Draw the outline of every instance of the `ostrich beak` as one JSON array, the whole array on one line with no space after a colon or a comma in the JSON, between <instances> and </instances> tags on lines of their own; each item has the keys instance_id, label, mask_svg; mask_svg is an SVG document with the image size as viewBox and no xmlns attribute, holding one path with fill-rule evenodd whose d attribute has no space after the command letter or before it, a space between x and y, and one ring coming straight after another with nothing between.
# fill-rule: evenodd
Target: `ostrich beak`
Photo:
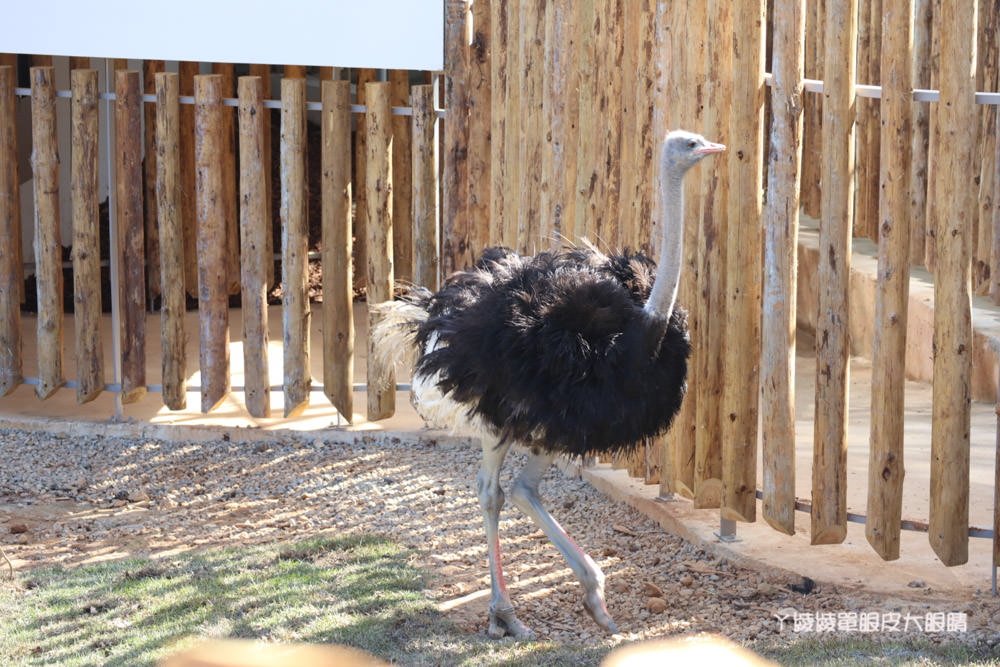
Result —
<instances>
[{"instance_id":1,"label":"ostrich beak","mask_svg":"<svg viewBox=\"0 0 1000 667\"><path fill-rule=\"evenodd\" d=\"M724 152L726 150L726 146L722 144L715 143L709 142L708 145L695 151L695 153L700 155L720 152Z\"/></svg>"}]
</instances>

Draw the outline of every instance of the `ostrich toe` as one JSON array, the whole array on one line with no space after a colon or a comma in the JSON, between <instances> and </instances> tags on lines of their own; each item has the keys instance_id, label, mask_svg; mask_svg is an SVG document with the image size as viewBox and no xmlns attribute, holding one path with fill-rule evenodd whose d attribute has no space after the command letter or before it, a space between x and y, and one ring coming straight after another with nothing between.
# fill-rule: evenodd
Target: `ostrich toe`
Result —
<instances>
[{"instance_id":1,"label":"ostrich toe","mask_svg":"<svg viewBox=\"0 0 1000 667\"><path fill-rule=\"evenodd\" d=\"M513 608L509 608L496 610L491 609L489 615L490 622L488 632L488 636L493 639L500 639L508 635L518 640L533 640L536 638L535 633L526 626L515 616Z\"/></svg>"},{"instance_id":2,"label":"ostrich toe","mask_svg":"<svg viewBox=\"0 0 1000 667\"><path fill-rule=\"evenodd\" d=\"M586 610L597 624L606 631L613 634L617 632L617 627L610 615L607 609L602 592L599 590L594 590L589 592L585 595L583 603Z\"/></svg>"}]
</instances>

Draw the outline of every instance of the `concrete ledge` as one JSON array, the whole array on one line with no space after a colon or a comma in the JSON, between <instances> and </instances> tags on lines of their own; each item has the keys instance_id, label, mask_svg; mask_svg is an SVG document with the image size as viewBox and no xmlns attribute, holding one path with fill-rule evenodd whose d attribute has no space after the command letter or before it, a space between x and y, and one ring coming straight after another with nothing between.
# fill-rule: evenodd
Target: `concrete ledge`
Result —
<instances>
[{"instance_id":1,"label":"concrete ledge","mask_svg":"<svg viewBox=\"0 0 1000 667\"><path fill-rule=\"evenodd\" d=\"M866 239L855 239L853 243L849 303L850 350L852 355L871 359L874 331L878 249L876 244ZM931 275L920 266L911 270L907 327L906 374L909 379L931 383L933 377L934 288ZM972 399L994 403L997 397L998 351L1000 344L1000 309L986 298L974 296L972 300L972 316L974 329ZM819 223L803 217L800 228L798 253L799 271L797 303L797 325L815 334L818 312Z\"/></svg>"}]
</instances>

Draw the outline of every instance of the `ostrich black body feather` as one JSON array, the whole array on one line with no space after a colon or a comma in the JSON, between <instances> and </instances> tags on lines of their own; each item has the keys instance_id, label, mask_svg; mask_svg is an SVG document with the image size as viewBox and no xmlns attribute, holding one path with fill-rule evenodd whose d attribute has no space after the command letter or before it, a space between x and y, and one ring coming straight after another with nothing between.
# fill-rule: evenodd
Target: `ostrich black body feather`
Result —
<instances>
[{"instance_id":1,"label":"ostrich black body feather","mask_svg":"<svg viewBox=\"0 0 1000 667\"><path fill-rule=\"evenodd\" d=\"M668 428L684 397L689 346L685 313L675 308L669 320L643 310L655 276L655 262L641 254L603 255L588 249L575 249L524 257L502 247L485 250L475 269L454 274L440 291L417 302L429 315L418 324L417 342L423 353L417 362L416 373L436 380L441 391L492 428L504 439L513 439L550 451L574 455L626 452Z\"/></svg>"}]
</instances>

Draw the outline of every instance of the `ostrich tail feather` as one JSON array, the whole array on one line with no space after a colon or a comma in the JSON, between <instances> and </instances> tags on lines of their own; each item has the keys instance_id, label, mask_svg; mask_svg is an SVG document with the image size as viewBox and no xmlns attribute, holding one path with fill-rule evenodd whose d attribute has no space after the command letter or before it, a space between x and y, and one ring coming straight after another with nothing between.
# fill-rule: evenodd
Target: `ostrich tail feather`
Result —
<instances>
[{"instance_id":1,"label":"ostrich tail feather","mask_svg":"<svg viewBox=\"0 0 1000 667\"><path fill-rule=\"evenodd\" d=\"M423 290L416 290L404 300L383 302L370 307L374 322L371 332L372 350L376 369L385 371L398 365L409 370L413 370L419 355L419 349L416 338L419 325L426 320L428 315L425 305L429 293L424 294ZM387 377L377 377L376 382L385 382Z\"/></svg>"}]
</instances>

